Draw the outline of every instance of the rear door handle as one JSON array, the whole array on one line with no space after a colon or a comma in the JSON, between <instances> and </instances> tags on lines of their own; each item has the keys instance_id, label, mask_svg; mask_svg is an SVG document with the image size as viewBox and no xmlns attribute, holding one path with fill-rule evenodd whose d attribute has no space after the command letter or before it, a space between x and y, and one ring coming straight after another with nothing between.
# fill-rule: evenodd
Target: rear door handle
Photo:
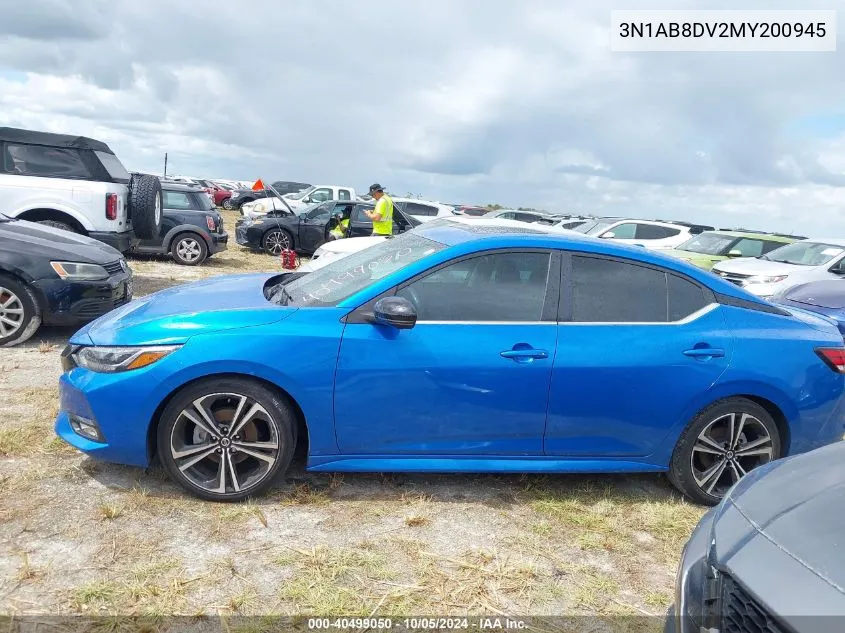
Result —
<instances>
[{"instance_id":1,"label":"rear door handle","mask_svg":"<svg viewBox=\"0 0 845 633\"><path fill-rule=\"evenodd\" d=\"M687 356L695 358L703 358L724 357L726 352L722 349L714 348L695 348L684 351L683 353Z\"/></svg>"},{"instance_id":2,"label":"rear door handle","mask_svg":"<svg viewBox=\"0 0 845 633\"><path fill-rule=\"evenodd\" d=\"M549 356L547 351L536 349L519 349L513 350L507 350L500 353L502 357L516 360L527 359L545 359Z\"/></svg>"}]
</instances>

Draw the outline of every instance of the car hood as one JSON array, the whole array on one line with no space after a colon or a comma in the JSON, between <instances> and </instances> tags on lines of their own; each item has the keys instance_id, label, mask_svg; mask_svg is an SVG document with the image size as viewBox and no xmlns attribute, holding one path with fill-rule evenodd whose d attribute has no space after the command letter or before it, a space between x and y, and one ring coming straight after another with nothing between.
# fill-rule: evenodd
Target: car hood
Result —
<instances>
[{"instance_id":1,"label":"car hood","mask_svg":"<svg viewBox=\"0 0 845 633\"><path fill-rule=\"evenodd\" d=\"M734 487L714 525L719 559L727 562L756 533L840 592L845 594L845 548L842 543L845 532L845 442L839 442L811 452L774 462L751 473ZM739 524L731 514L732 509L738 512L745 520L743 529L737 529Z\"/></svg>"},{"instance_id":2,"label":"car hood","mask_svg":"<svg viewBox=\"0 0 845 633\"><path fill-rule=\"evenodd\" d=\"M759 275L774 276L791 274L797 270L805 269L808 267L798 265L776 262L754 258L737 258L717 263L714 270L751 275Z\"/></svg>"},{"instance_id":3,"label":"car hood","mask_svg":"<svg viewBox=\"0 0 845 633\"><path fill-rule=\"evenodd\" d=\"M0 251L7 250L17 253L24 253L29 256L41 256L54 260L101 264L114 262L122 258L122 253L103 243L85 236L37 223L20 220L13 220L0 223Z\"/></svg>"},{"instance_id":4,"label":"car hood","mask_svg":"<svg viewBox=\"0 0 845 633\"><path fill-rule=\"evenodd\" d=\"M829 280L800 285L788 291L783 298L794 302L831 309L840 309L845 308L845 280Z\"/></svg>"},{"instance_id":5,"label":"car hood","mask_svg":"<svg viewBox=\"0 0 845 633\"><path fill-rule=\"evenodd\" d=\"M279 275L269 273L223 276L173 287L133 301L108 313L81 329L73 338L72 343L103 345L129 345L182 343L192 336L223 330L257 326L279 321L293 314L297 308L275 305L266 299L263 291L266 281Z\"/></svg>"},{"instance_id":6,"label":"car hood","mask_svg":"<svg viewBox=\"0 0 845 633\"><path fill-rule=\"evenodd\" d=\"M367 237L345 238L325 243L320 247L321 253L351 253L356 252L381 242L386 238L377 236L369 236Z\"/></svg>"}]
</instances>

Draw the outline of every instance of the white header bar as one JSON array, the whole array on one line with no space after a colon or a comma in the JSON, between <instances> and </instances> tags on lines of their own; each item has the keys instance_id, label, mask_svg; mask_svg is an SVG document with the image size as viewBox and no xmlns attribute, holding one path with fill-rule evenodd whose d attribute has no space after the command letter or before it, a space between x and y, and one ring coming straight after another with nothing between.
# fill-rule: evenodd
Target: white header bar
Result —
<instances>
[{"instance_id":1,"label":"white header bar","mask_svg":"<svg viewBox=\"0 0 845 633\"><path fill-rule=\"evenodd\" d=\"M836 52L836 10L618 10L611 12L611 50L615 52L648 52L665 51L690 52Z\"/></svg>"}]
</instances>

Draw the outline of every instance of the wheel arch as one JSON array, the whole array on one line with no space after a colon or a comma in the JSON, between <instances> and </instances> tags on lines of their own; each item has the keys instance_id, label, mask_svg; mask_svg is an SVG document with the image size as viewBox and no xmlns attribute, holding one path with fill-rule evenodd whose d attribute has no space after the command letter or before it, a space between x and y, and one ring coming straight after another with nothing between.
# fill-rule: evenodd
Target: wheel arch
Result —
<instances>
[{"instance_id":1,"label":"wheel arch","mask_svg":"<svg viewBox=\"0 0 845 633\"><path fill-rule=\"evenodd\" d=\"M161 416L166 406L182 391L202 381L213 379L230 378L245 379L253 381L278 394L292 407L296 417L296 440L294 453L304 449L307 453L309 442L309 434L305 416L301 406L291 394L277 384L262 377L251 374L236 372L221 372L207 374L193 378L173 389L160 403L154 412L147 429L147 463L152 464L157 457L157 445L156 438Z\"/></svg>"},{"instance_id":2,"label":"wheel arch","mask_svg":"<svg viewBox=\"0 0 845 633\"><path fill-rule=\"evenodd\" d=\"M50 220L62 222L69 224L82 233L87 235L89 231L94 230L94 226L89 223L85 217L67 208L47 207L35 207L18 212L14 217L27 221L36 222L46 220Z\"/></svg>"},{"instance_id":3,"label":"wheel arch","mask_svg":"<svg viewBox=\"0 0 845 633\"><path fill-rule=\"evenodd\" d=\"M211 239L200 227L188 224L182 224L170 229L165 236L162 242L162 248L167 251L169 251L174 240L181 235L187 233L194 234L202 238L209 249L211 248Z\"/></svg>"}]
</instances>

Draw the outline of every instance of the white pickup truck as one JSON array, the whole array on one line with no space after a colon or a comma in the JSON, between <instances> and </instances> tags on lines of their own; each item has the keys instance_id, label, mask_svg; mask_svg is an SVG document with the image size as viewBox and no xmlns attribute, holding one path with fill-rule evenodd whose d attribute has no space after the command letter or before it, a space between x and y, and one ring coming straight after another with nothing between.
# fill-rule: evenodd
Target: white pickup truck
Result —
<instances>
[{"instance_id":1,"label":"white pickup truck","mask_svg":"<svg viewBox=\"0 0 845 633\"><path fill-rule=\"evenodd\" d=\"M314 204L332 200L357 200L357 195L353 187L329 185L313 185L299 193L284 194L285 203L275 196L268 197L244 204L241 208L242 213L246 218L253 219L263 216L274 210L285 210L289 207L293 212Z\"/></svg>"}]
</instances>

